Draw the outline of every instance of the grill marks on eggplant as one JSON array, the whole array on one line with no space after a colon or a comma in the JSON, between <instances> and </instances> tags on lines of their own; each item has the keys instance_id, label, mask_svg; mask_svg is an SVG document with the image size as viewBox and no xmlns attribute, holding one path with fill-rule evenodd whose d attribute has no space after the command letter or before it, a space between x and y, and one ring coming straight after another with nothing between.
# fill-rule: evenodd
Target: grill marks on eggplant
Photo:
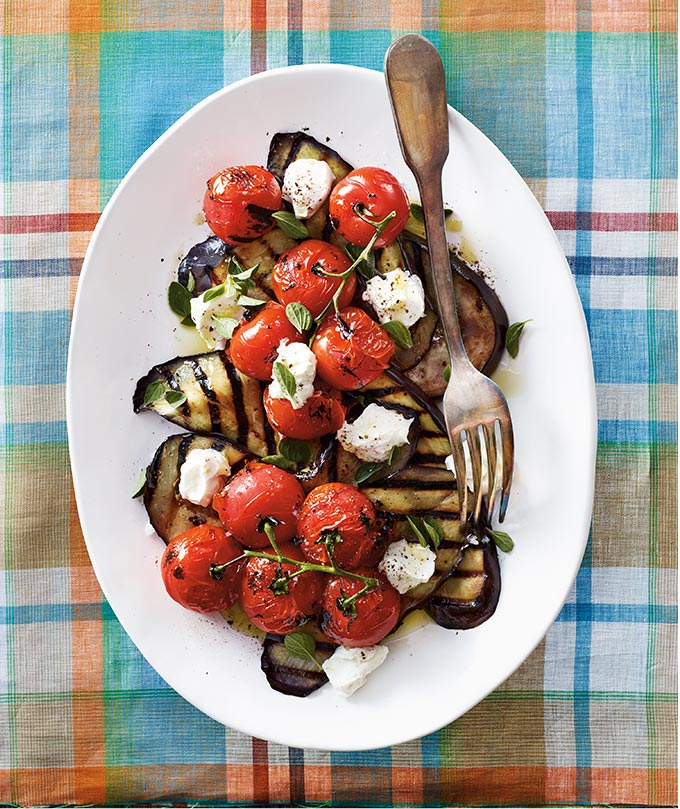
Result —
<instances>
[{"instance_id":1,"label":"grill marks on eggplant","mask_svg":"<svg viewBox=\"0 0 680 809\"><path fill-rule=\"evenodd\" d=\"M202 434L218 434L259 456L265 455L271 450L271 436L268 432L262 401L263 386L260 382L242 374L232 365L222 350L176 359L153 367L148 374L139 380L133 399L135 413L149 409L185 429ZM144 405L144 394L149 385L157 381L163 382L167 387L185 393L186 401L178 408L171 407L163 397L149 404Z\"/></svg>"},{"instance_id":2,"label":"grill marks on eggplant","mask_svg":"<svg viewBox=\"0 0 680 809\"><path fill-rule=\"evenodd\" d=\"M193 504L180 498L178 489L181 467L191 449L213 449L222 453L234 472L251 456L222 439L192 434L180 434L169 438L161 444L146 472L146 483L143 499L151 524L158 535L167 543L174 537L190 528L200 524L221 525L217 515L212 509Z\"/></svg>"}]
</instances>

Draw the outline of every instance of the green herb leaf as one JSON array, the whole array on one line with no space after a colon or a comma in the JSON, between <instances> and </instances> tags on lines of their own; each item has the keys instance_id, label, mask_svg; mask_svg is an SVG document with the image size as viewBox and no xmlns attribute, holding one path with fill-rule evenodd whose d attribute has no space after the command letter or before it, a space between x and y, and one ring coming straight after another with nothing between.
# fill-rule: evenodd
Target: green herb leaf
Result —
<instances>
[{"instance_id":1,"label":"green herb leaf","mask_svg":"<svg viewBox=\"0 0 680 809\"><path fill-rule=\"evenodd\" d=\"M227 270L231 282L238 292L244 295L253 285L253 277L259 266L259 262L248 269L244 269L240 263L233 257L231 257L227 266Z\"/></svg>"},{"instance_id":2,"label":"green herb leaf","mask_svg":"<svg viewBox=\"0 0 680 809\"><path fill-rule=\"evenodd\" d=\"M224 295L225 291L225 284L221 284L208 290L203 294L203 301L207 303L212 300L216 299Z\"/></svg>"},{"instance_id":3,"label":"green herb leaf","mask_svg":"<svg viewBox=\"0 0 680 809\"><path fill-rule=\"evenodd\" d=\"M309 237L309 232L306 226L295 217L291 212L281 210L274 213L272 215L280 229L287 235L295 239L303 239Z\"/></svg>"},{"instance_id":4,"label":"green herb leaf","mask_svg":"<svg viewBox=\"0 0 680 809\"><path fill-rule=\"evenodd\" d=\"M297 463L308 464L312 457L312 449L307 441L284 437L278 444L278 453L288 460Z\"/></svg>"},{"instance_id":5,"label":"green herb leaf","mask_svg":"<svg viewBox=\"0 0 680 809\"><path fill-rule=\"evenodd\" d=\"M270 464L275 466L281 469L288 470L293 466L292 462L280 455L269 455L263 457L259 459L261 462Z\"/></svg>"},{"instance_id":6,"label":"green herb leaf","mask_svg":"<svg viewBox=\"0 0 680 809\"><path fill-rule=\"evenodd\" d=\"M218 334L228 340L230 340L236 327L240 323L238 319L229 316L217 315L212 315L211 319Z\"/></svg>"},{"instance_id":7,"label":"green herb leaf","mask_svg":"<svg viewBox=\"0 0 680 809\"><path fill-rule=\"evenodd\" d=\"M404 349L408 349L413 346L413 342L411 334L409 330L404 324L399 321L392 320L382 324L382 328L386 330L396 345Z\"/></svg>"},{"instance_id":8,"label":"green herb leaf","mask_svg":"<svg viewBox=\"0 0 680 809\"><path fill-rule=\"evenodd\" d=\"M375 474L383 469L385 465L384 463L368 462L364 462L359 465L355 471L354 479L357 483L361 483L367 480Z\"/></svg>"},{"instance_id":9,"label":"green herb leaf","mask_svg":"<svg viewBox=\"0 0 680 809\"><path fill-rule=\"evenodd\" d=\"M273 363L273 377L278 383L291 402L293 402L297 391L297 383L295 377L287 366L282 361L277 361Z\"/></svg>"},{"instance_id":10,"label":"green herb leaf","mask_svg":"<svg viewBox=\"0 0 680 809\"><path fill-rule=\"evenodd\" d=\"M312 636L305 632L299 630L284 636L284 646L290 655L302 659L306 659L312 662L318 671L322 671L322 667L319 663L315 656L316 648L316 641Z\"/></svg>"},{"instance_id":11,"label":"green herb leaf","mask_svg":"<svg viewBox=\"0 0 680 809\"><path fill-rule=\"evenodd\" d=\"M246 295L240 295L237 300L238 304L246 308L253 308L263 306L268 302L266 300L250 297Z\"/></svg>"},{"instance_id":12,"label":"green herb leaf","mask_svg":"<svg viewBox=\"0 0 680 809\"><path fill-rule=\"evenodd\" d=\"M186 287L189 293L193 293L195 289L196 282L194 277L193 272L189 272Z\"/></svg>"},{"instance_id":13,"label":"green herb leaf","mask_svg":"<svg viewBox=\"0 0 680 809\"><path fill-rule=\"evenodd\" d=\"M491 530L490 534L498 548L505 553L512 551L514 547L514 542L507 532Z\"/></svg>"},{"instance_id":14,"label":"green herb leaf","mask_svg":"<svg viewBox=\"0 0 680 809\"><path fill-rule=\"evenodd\" d=\"M142 469L138 480L137 487L132 495L132 499L136 499L142 495L145 489L146 483L146 469Z\"/></svg>"},{"instance_id":15,"label":"green herb leaf","mask_svg":"<svg viewBox=\"0 0 680 809\"><path fill-rule=\"evenodd\" d=\"M173 280L168 287L168 302L171 309L178 317L183 318L190 316L192 296L186 287Z\"/></svg>"},{"instance_id":16,"label":"green herb leaf","mask_svg":"<svg viewBox=\"0 0 680 809\"><path fill-rule=\"evenodd\" d=\"M423 209L421 204L416 202L412 202L409 207L410 215L417 221L423 223L424 221L424 214Z\"/></svg>"},{"instance_id":17,"label":"green herb leaf","mask_svg":"<svg viewBox=\"0 0 680 809\"><path fill-rule=\"evenodd\" d=\"M174 408L178 408L179 407L186 402L186 394L181 391L173 390L168 390L165 394L165 399L168 404L169 405Z\"/></svg>"},{"instance_id":18,"label":"green herb leaf","mask_svg":"<svg viewBox=\"0 0 680 809\"><path fill-rule=\"evenodd\" d=\"M446 365L443 370L442 373L444 379L447 383L450 381L451 375L451 367L450 365Z\"/></svg>"},{"instance_id":19,"label":"green herb leaf","mask_svg":"<svg viewBox=\"0 0 680 809\"><path fill-rule=\"evenodd\" d=\"M313 323L313 319L309 310L302 303L296 302L292 302L287 305L285 310L288 318L291 323L298 331L302 333L310 329Z\"/></svg>"},{"instance_id":20,"label":"green herb leaf","mask_svg":"<svg viewBox=\"0 0 680 809\"><path fill-rule=\"evenodd\" d=\"M398 456L401 445L394 445L391 450L386 463L388 467L394 463Z\"/></svg>"},{"instance_id":21,"label":"green herb leaf","mask_svg":"<svg viewBox=\"0 0 680 809\"><path fill-rule=\"evenodd\" d=\"M429 535L419 518L406 515L406 519L418 542L424 547L428 547L429 543Z\"/></svg>"},{"instance_id":22,"label":"green herb leaf","mask_svg":"<svg viewBox=\"0 0 680 809\"><path fill-rule=\"evenodd\" d=\"M441 525L431 516L426 516L422 518L422 522L428 534L434 550L438 550L444 535Z\"/></svg>"},{"instance_id":23,"label":"green herb leaf","mask_svg":"<svg viewBox=\"0 0 680 809\"><path fill-rule=\"evenodd\" d=\"M375 255L373 251L369 251L368 255L356 266L356 271L368 280L380 274L376 268ZM364 249L348 242L345 247L346 253L353 263L359 259Z\"/></svg>"},{"instance_id":24,"label":"green herb leaf","mask_svg":"<svg viewBox=\"0 0 680 809\"><path fill-rule=\"evenodd\" d=\"M520 340L526 324L532 320L531 318L524 321L514 323L508 327L505 342L505 347L512 358L516 358L518 356Z\"/></svg>"},{"instance_id":25,"label":"green herb leaf","mask_svg":"<svg viewBox=\"0 0 680 809\"><path fill-rule=\"evenodd\" d=\"M195 328L195 324L190 315L189 315L185 317L180 321L181 325L188 327Z\"/></svg>"},{"instance_id":26,"label":"green herb leaf","mask_svg":"<svg viewBox=\"0 0 680 809\"><path fill-rule=\"evenodd\" d=\"M163 397L165 390L163 383L157 381L149 384L146 389L144 394L143 401L144 405L148 405L153 403Z\"/></svg>"}]
</instances>

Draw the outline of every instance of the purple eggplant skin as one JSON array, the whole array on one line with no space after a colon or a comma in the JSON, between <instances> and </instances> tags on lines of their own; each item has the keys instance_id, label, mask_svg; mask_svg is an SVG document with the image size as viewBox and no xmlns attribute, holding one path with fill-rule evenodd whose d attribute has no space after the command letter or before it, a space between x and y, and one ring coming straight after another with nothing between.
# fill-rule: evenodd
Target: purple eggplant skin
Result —
<instances>
[{"instance_id":1,"label":"purple eggplant skin","mask_svg":"<svg viewBox=\"0 0 680 809\"><path fill-rule=\"evenodd\" d=\"M178 268L178 282L188 288L190 274L194 276L196 294L201 294L210 288L213 284L210 272L220 265L231 251L228 245L217 236L211 236L205 240L192 246L186 255L181 261Z\"/></svg>"},{"instance_id":2,"label":"purple eggplant skin","mask_svg":"<svg viewBox=\"0 0 680 809\"><path fill-rule=\"evenodd\" d=\"M283 635L266 634L261 659L261 667L272 689L291 696L305 697L321 687L328 682L328 678L323 670L318 670L309 663L305 666L303 661L290 655L285 648ZM330 657L337 647L333 644L322 642L316 642L316 657L320 664Z\"/></svg>"},{"instance_id":3,"label":"purple eggplant skin","mask_svg":"<svg viewBox=\"0 0 680 809\"><path fill-rule=\"evenodd\" d=\"M481 543L483 548L485 579L480 595L472 603L462 603L437 593L430 597L425 605L425 610L439 626L447 629L466 630L479 626L487 620L494 614L499 600L501 589L501 576L496 546L491 538L485 535Z\"/></svg>"}]
</instances>

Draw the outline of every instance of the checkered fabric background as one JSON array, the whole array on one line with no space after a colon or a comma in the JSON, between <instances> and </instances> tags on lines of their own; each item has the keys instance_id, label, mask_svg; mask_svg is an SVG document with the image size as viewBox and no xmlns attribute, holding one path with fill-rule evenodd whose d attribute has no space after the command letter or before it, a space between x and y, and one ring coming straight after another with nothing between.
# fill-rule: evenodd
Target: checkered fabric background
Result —
<instances>
[{"instance_id":1,"label":"checkered fabric background","mask_svg":"<svg viewBox=\"0 0 680 809\"><path fill-rule=\"evenodd\" d=\"M676 800L676 236L676 9L672 0L387 0L4 0L0 45L3 69L0 222L3 500L0 590L0 802L19 804L110 803L176 801L234 804L410 805L675 804ZM70 313L84 252L103 205L135 159L177 118L205 95L254 72L301 62L344 62L380 69L389 41L406 31L422 31L440 50L448 73L450 101L505 152L540 199L562 243L583 299L592 341L600 417L596 497L591 540L573 592L546 639L515 675L468 714L436 734L390 749L350 755L288 749L238 734L206 718L174 693L145 663L102 598L85 550L71 491L65 421L64 388Z\"/></svg>"}]
</instances>

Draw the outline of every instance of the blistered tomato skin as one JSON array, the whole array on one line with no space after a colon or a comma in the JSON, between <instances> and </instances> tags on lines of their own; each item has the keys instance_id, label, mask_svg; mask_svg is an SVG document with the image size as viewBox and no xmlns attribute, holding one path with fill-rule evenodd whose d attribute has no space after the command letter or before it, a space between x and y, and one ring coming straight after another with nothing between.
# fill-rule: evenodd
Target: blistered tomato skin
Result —
<instances>
[{"instance_id":1,"label":"blistered tomato skin","mask_svg":"<svg viewBox=\"0 0 680 809\"><path fill-rule=\"evenodd\" d=\"M211 576L211 566L225 564L239 557L243 549L220 527L201 525L190 529L174 538L166 548L161 561L161 571L167 592L177 602L188 609L205 613L226 609L235 602L240 592L242 564L235 564L219 573L217 578Z\"/></svg>"},{"instance_id":2,"label":"blistered tomato skin","mask_svg":"<svg viewBox=\"0 0 680 809\"><path fill-rule=\"evenodd\" d=\"M337 432L345 421L345 409L340 400L339 391L317 388L299 409L294 409L289 400L272 398L266 389L263 398L264 407L269 422L276 431L289 438L309 440Z\"/></svg>"},{"instance_id":3,"label":"blistered tomato skin","mask_svg":"<svg viewBox=\"0 0 680 809\"><path fill-rule=\"evenodd\" d=\"M387 367L394 353L394 346L387 332L373 320L362 310L355 307L348 307L338 314L326 318L319 329L313 344L312 349L317 358L317 375L329 384L341 390L355 390L375 380Z\"/></svg>"},{"instance_id":4,"label":"blistered tomato skin","mask_svg":"<svg viewBox=\"0 0 680 809\"><path fill-rule=\"evenodd\" d=\"M229 353L233 364L242 373L259 380L269 382L272 378L272 368L281 340L286 339L290 343L302 341L302 335L294 327L287 316L284 307L277 303L270 301L251 319L240 323L234 331L229 347Z\"/></svg>"},{"instance_id":5,"label":"blistered tomato skin","mask_svg":"<svg viewBox=\"0 0 680 809\"><path fill-rule=\"evenodd\" d=\"M326 546L322 541L326 532L337 531L339 540L332 547L333 558L338 566L347 570L355 570L360 567L378 564L384 546L376 531L376 517L374 508L369 499L352 486L341 483L331 483L318 486L310 492L304 502L297 532L302 539L300 547L307 558L321 564L330 564Z\"/></svg>"},{"instance_id":6,"label":"blistered tomato skin","mask_svg":"<svg viewBox=\"0 0 680 809\"><path fill-rule=\"evenodd\" d=\"M287 583L287 592L282 592L275 582L286 574L292 575L300 569L296 566L260 558L251 558L246 562L241 584L241 604L247 616L254 625L267 632L278 634L289 634L317 613L322 595L325 581L325 575L314 571L304 572ZM279 546L282 556L302 561L303 557L299 549L291 543L285 543Z\"/></svg>"},{"instance_id":7,"label":"blistered tomato skin","mask_svg":"<svg viewBox=\"0 0 680 809\"><path fill-rule=\"evenodd\" d=\"M305 494L297 479L291 474L270 464L251 462L231 478L224 490L215 496L212 504L225 528L238 543L251 548L272 548L269 539L261 528L263 519L270 517L278 521L273 530L277 543L287 542L295 536L297 524Z\"/></svg>"},{"instance_id":8,"label":"blistered tomato skin","mask_svg":"<svg viewBox=\"0 0 680 809\"><path fill-rule=\"evenodd\" d=\"M350 611L344 612L342 608L343 600L359 592L364 586L363 581L341 577L333 577L327 582L322 601L321 616L321 629L328 637L344 646L353 647L364 647L376 644L388 635L395 627L399 619L401 602L399 594L382 575L376 575L369 568L356 571L362 575L377 578L378 586L359 597L354 603L355 615Z\"/></svg>"},{"instance_id":9,"label":"blistered tomato skin","mask_svg":"<svg viewBox=\"0 0 680 809\"><path fill-rule=\"evenodd\" d=\"M341 249L320 240L310 239L304 241L284 254L276 263L272 271L272 286L277 299L285 305L292 302L300 302L309 310L313 317L319 316L333 298L341 283L341 279L335 279L323 274L320 270L340 275L350 268L351 262ZM347 280L339 299L339 307L346 306L352 300L356 287L356 279L353 273Z\"/></svg>"},{"instance_id":10,"label":"blistered tomato skin","mask_svg":"<svg viewBox=\"0 0 680 809\"><path fill-rule=\"evenodd\" d=\"M228 244L235 244L252 240L272 229L275 223L269 214L281 209L282 203L281 189L275 177L264 168L252 165L229 167L219 172L208 181L203 203L203 209L207 224L216 235Z\"/></svg>"},{"instance_id":11,"label":"blistered tomato skin","mask_svg":"<svg viewBox=\"0 0 680 809\"><path fill-rule=\"evenodd\" d=\"M364 216L378 222L393 211L397 214L389 223L375 243L375 247L380 248L395 240L404 228L409 216L410 203L404 190L396 177L384 169L373 167L365 167L354 170L336 184L330 196L329 211L333 227L352 244L363 247L367 246L376 232L376 228L357 214L357 207Z\"/></svg>"}]
</instances>

